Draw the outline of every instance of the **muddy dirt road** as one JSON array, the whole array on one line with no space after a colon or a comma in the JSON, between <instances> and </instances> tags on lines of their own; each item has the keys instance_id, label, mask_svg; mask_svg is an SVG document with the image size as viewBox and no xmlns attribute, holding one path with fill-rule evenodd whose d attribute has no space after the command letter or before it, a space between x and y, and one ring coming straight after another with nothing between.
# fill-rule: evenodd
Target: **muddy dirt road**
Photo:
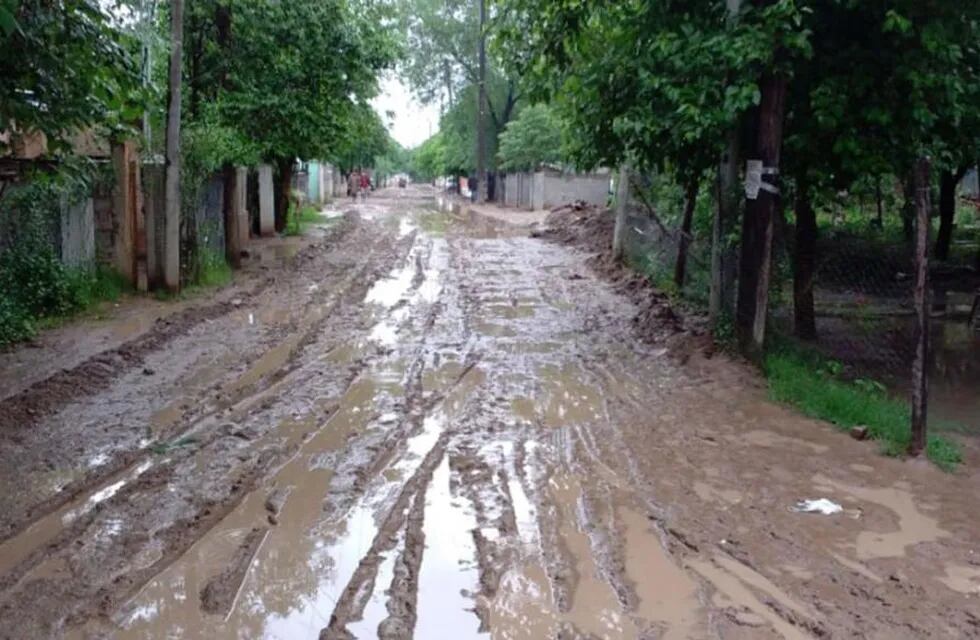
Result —
<instances>
[{"instance_id":1,"label":"muddy dirt road","mask_svg":"<svg viewBox=\"0 0 980 640\"><path fill-rule=\"evenodd\" d=\"M309 248L201 304L190 305L100 349L80 343L59 365L55 349L27 383L6 382L0 452L0 637L7 638L632 638L980 638L980 481L975 448L969 447L965 471L949 476L928 466L880 458L871 447L768 403L754 375L719 356L679 364L663 346L636 340L633 304L588 270L583 253L495 221L442 210L423 187L385 192L354 206ZM844 514L825 516L791 512L795 501L820 496L842 503ZM10 354L25 372L30 350Z\"/></svg>"}]
</instances>

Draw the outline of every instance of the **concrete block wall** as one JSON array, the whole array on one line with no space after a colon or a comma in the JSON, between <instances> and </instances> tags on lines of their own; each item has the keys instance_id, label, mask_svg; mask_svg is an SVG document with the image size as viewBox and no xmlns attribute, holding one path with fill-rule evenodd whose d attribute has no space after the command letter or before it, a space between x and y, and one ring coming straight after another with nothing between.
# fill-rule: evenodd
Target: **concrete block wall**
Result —
<instances>
[{"instance_id":1,"label":"concrete block wall","mask_svg":"<svg viewBox=\"0 0 980 640\"><path fill-rule=\"evenodd\" d=\"M965 176L961 185L961 191L965 194L974 197L980 197L980 177L978 177L978 169L972 169Z\"/></svg>"},{"instance_id":2,"label":"concrete block wall","mask_svg":"<svg viewBox=\"0 0 980 640\"><path fill-rule=\"evenodd\" d=\"M577 201L581 201L601 207L607 203L609 191L610 176L605 174L566 174L550 171L544 171L536 173L535 178L540 180L540 191L535 193L541 200L535 200L535 209L542 209L560 206Z\"/></svg>"},{"instance_id":3,"label":"concrete block wall","mask_svg":"<svg viewBox=\"0 0 980 640\"><path fill-rule=\"evenodd\" d=\"M340 169L334 166L332 173L333 177L333 197L338 198L345 197L347 194L347 183Z\"/></svg>"},{"instance_id":4,"label":"concrete block wall","mask_svg":"<svg viewBox=\"0 0 980 640\"><path fill-rule=\"evenodd\" d=\"M513 173L505 175L504 184L503 202L505 206L514 207L519 206L520 186L520 181L522 174Z\"/></svg>"},{"instance_id":5,"label":"concrete block wall","mask_svg":"<svg viewBox=\"0 0 980 640\"><path fill-rule=\"evenodd\" d=\"M142 169L142 178L147 257L147 274L148 286L152 289L163 285L164 279L163 271L165 244L165 170L164 164L143 164Z\"/></svg>"},{"instance_id":6,"label":"concrete block wall","mask_svg":"<svg viewBox=\"0 0 980 640\"><path fill-rule=\"evenodd\" d=\"M308 162L308 171L306 195L309 202L315 204L319 204L322 200L321 180L322 170L321 165L315 161Z\"/></svg>"},{"instance_id":7,"label":"concrete block wall","mask_svg":"<svg viewBox=\"0 0 980 640\"><path fill-rule=\"evenodd\" d=\"M610 178L609 174L565 174L555 171L547 170L530 173L519 173L507 174L503 181L504 185L502 202L506 206L534 210L548 209L581 200L599 206L607 204Z\"/></svg>"},{"instance_id":8,"label":"concrete block wall","mask_svg":"<svg viewBox=\"0 0 980 640\"><path fill-rule=\"evenodd\" d=\"M223 255L225 246L224 237L225 232L224 215L224 179L219 173L210 177L206 184L202 187L193 211L197 248L201 249L205 248Z\"/></svg>"},{"instance_id":9,"label":"concrete block wall","mask_svg":"<svg viewBox=\"0 0 980 640\"><path fill-rule=\"evenodd\" d=\"M533 209L532 190L532 186L533 178L532 174L526 173L518 174L518 207L526 209Z\"/></svg>"},{"instance_id":10,"label":"concrete block wall","mask_svg":"<svg viewBox=\"0 0 980 640\"><path fill-rule=\"evenodd\" d=\"M95 242L95 216L93 199L89 197L75 203L63 202L60 213L60 249L62 263L70 267L88 269L94 267L96 255Z\"/></svg>"}]
</instances>

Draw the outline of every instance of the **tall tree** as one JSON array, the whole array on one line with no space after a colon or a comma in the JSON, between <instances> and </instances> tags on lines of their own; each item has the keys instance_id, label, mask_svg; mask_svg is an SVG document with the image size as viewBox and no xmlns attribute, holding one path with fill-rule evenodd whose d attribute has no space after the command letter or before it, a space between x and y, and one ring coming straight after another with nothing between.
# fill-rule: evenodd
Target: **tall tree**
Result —
<instances>
[{"instance_id":1,"label":"tall tree","mask_svg":"<svg viewBox=\"0 0 980 640\"><path fill-rule=\"evenodd\" d=\"M165 235L167 252L164 258L164 283L167 289L173 292L180 289L180 250L181 158L180 142L181 132L181 77L183 42L183 0L172 0L170 10L170 48L166 137L165 212Z\"/></svg>"},{"instance_id":2,"label":"tall tree","mask_svg":"<svg viewBox=\"0 0 980 640\"><path fill-rule=\"evenodd\" d=\"M229 131L230 137L250 146L256 155L277 168L276 227L281 230L285 225L294 162L298 159L341 159L335 156L349 148L349 136L362 127L369 99L376 94L378 72L391 66L397 53L397 42L393 36L394 18L387 4L341 0L213 0L188 38L200 42L200 63L189 75L200 78L196 91L204 98L192 118L207 122L211 129Z\"/></svg>"},{"instance_id":3,"label":"tall tree","mask_svg":"<svg viewBox=\"0 0 980 640\"><path fill-rule=\"evenodd\" d=\"M82 129L93 126L110 130L127 128L141 116L143 101L138 64L132 53L136 46L129 36L113 24L101 3L94 0L36 0L13 2L6 0L0 4L0 79L0 131L39 132L45 134L50 151L67 150L73 135ZM8 143L0 140L0 152L4 151Z\"/></svg>"},{"instance_id":4,"label":"tall tree","mask_svg":"<svg viewBox=\"0 0 980 640\"><path fill-rule=\"evenodd\" d=\"M478 43L477 114L475 123L476 129L476 140L477 190L477 202L482 203L486 201L488 192L487 177L487 151L485 121L485 112L488 100L486 83L487 79L486 38L486 0L476 0L478 5L479 25Z\"/></svg>"}]
</instances>

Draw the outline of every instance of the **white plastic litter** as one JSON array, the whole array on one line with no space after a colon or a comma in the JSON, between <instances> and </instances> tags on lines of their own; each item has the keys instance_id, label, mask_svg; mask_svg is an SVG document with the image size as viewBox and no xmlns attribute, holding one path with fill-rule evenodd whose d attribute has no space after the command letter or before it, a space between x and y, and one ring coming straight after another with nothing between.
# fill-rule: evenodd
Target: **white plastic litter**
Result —
<instances>
[{"instance_id":1,"label":"white plastic litter","mask_svg":"<svg viewBox=\"0 0 980 640\"><path fill-rule=\"evenodd\" d=\"M826 498L817 499L802 500L798 502L790 509L796 512L807 513L819 513L825 515L834 515L843 512L842 506Z\"/></svg>"}]
</instances>

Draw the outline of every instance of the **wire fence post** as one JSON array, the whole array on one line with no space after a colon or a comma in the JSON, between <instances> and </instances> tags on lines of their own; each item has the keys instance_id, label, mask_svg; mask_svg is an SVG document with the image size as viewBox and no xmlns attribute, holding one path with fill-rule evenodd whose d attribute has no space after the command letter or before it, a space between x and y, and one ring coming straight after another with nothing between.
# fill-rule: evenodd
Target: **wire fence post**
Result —
<instances>
[{"instance_id":1,"label":"wire fence post","mask_svg":"<svg viewBox=\"0 0 980 640\"><path fill-rule=\"evenodd\" d=\"M930 164L928 158L920 158L916 163L913 175L915 194L916 217L915 256L915 282L914 295L915 323L913 335L915 352L912 369L912 404L911 435L908 452L910 456L918 456L926 447L927 425L928 383L929 299L928 274L928 253L930 214Z\"/></svg>"}]
</instances>

